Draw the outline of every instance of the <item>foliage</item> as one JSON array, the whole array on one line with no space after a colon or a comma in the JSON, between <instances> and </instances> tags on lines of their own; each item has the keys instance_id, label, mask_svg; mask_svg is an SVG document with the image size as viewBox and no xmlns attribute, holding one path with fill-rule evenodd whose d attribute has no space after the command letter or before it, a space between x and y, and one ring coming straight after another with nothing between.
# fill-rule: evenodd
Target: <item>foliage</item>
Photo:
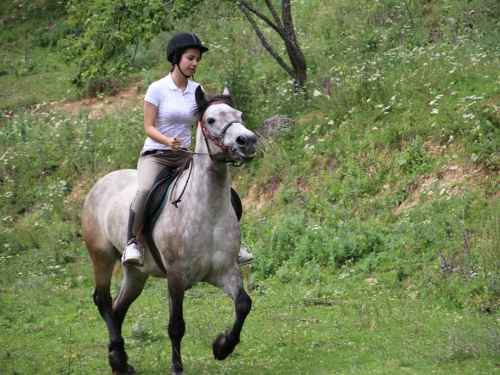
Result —
<instances>
[{"instance_id":1,"label":"foliage","mask_svg":"<svg viewBox=\"0 0 500 375\"><path fill-rule=\"evenodd\" d=\"M242 235L256 257L246 284L253 292L254 307L244 331L243 346L225 362L210 361L211 338L233 318L232 303L221 293L201 284L188 292L186 315L190 339L185 340L186 366L190 373L330 373L341 367L348 373L490 373L498 361L500 270L498 249L499 123L500 4L494 0L459 2L339 1L326 6L319 0L293 1L295 29L308 62L308 101L297 95L288 74L275 64L244 17L227 2L198 2L198 12L186 12L169 20L171 30L194 30L210 49L201 62L196 78L210 94L220 93L223 82L228 84L251 129L276 113L293 117L294 123L274 139L262 140L258 160L232 172L234 186L243 198ZM56 39L67 31L58 23L42 37L7 30L2 36L17 42L1 44L0 107L0 197L0 261L5 271L1 274L0 319L6 344L0 351L0 361L8 373L42 373L40 357L50 373L107 372L105 334L91 297L93 284L89 260L80 238L79 217L84 197L100 176L118 168L134 168L143 140L141 107L133 105L111 112L114 97L102 95L103 111L65 114L52 108L50 101L76 95L62 78L68 71L51 52ZM165 289L162 281L153 280L132 308L125 324L125 337L138 321L146 333L127 339L133 361L143 373L159 373L167 367L166 324L157 328L156 316L165 315ZM132 74L142 89L166 73L161 57L171 31L164 31L139 46L135 61L146 70ZM279 39L270 32L267 40L279 49ZM128 45L126 54L133 55L136 46ZM109 85L109 76L96 82ZM114 293L121 282L114 280Z\"/></svg>"},{"instance_id":2,"label":"foliage","mask_svg":"<svg viewBox=\"0 0 500 375\"><path fill-rule=\"evenodd\" d=\"M155 0L146 2L113 0L94 1L90 2L71 0L68 10L69 16L67 22L72 29L72 33L65 38L60 44L62 55L67 64L77 65L77 72L70 78L73 83L80 87L97 79L120 77L134 69L135 52L131 53L127 49L132 44L137 49L139 43L147 43L159 32L167 28L165 21L166 11L163 1Z\"/></svg>"}]
</instances>

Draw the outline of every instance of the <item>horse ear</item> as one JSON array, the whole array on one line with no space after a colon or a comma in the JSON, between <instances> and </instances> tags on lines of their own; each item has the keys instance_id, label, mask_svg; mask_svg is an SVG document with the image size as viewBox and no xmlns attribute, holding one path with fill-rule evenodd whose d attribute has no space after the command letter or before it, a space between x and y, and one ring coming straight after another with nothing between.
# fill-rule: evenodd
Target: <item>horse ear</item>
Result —
<instances>
[{"instance_id":1,"label":"horse ear","mask_svg":"<svg viewBox=\"0 0 500 375\"><path fill-rule=\"evenodd\" d=\"M227 84L224 85L223 95L225 95L230 96L230 92L229 92Z\"/></svg>"},{"instance_id":2,"label":"horse ear","mask_svg":"<svg viewBox=\"0 0 500 375\"><path fill-rule=\"evenodd\" d=\"M196 88L195 95L196 103L199 108L206 100L206 97L204 92L200 85Z\"/></svg>"}]
</instances>

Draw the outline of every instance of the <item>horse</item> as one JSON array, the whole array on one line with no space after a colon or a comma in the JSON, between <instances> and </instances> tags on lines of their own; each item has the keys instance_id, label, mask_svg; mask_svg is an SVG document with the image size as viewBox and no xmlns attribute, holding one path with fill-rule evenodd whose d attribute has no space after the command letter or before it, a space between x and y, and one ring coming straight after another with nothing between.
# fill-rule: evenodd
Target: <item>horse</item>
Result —
<instances>
[{"instance_id":1,"label":"horse","mask_svg":"<svg viewBox=\"0 0 500 375\"><path fill-rule=\"evenodd\" d=\"M184 374L181 356L181 341L185 332L185 322L183 316L183 302L185 291L200 282L205 282L220 288L235 302L235 319L231 328L217 336L212 345L213 354L216 360L223 360L231 354L238 343L245 320L251 309L252 302L244 288L237 259L241 242L241 233L239 223L231 204L231 180L229 165L239 166L255 159L258 140L256 135L244 126L241 119L242 113L234 108L233 101L226 86L222 94L208 99L200 86L195 93L196 105L192 112L198 117L195 147L190 165L179 175L170 192L170 197L183 198L166 204L150 234L158 250L162 268L155 261L146 241L141 236L139 245L143 248L144 260L142 266L123 264L123 282L117 295L112 300L110 289L114 266L119 264L121 254L126 246L129 206L137 190L138 178L136 170L126 169L111 172L98 181L89 194L84 204L82 216L82 237L92 260L95 283L93 299L101 316L106 323L109 335L108 361L114 375L129 375L136 374L133 366L129 364L122 335L122 325L128 309L141 293L149 276L167 278L169 309L168 333L172 348L171 373L175 375Z\"/></svg>"}]
</instances>

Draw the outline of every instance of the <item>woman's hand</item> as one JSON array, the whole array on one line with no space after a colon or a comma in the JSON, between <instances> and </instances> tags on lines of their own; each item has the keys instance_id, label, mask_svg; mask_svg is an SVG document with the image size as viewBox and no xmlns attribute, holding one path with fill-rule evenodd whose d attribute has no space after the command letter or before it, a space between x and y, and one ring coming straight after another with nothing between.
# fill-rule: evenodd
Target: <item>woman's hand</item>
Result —
<instances>
[{"instance_id":1,"label":"woman's hand","mask_svg":"<svg viewBox=\"0 0 500 375\"><path fill-rule=\"evenodd\" d=\"M173 151L178 151L181 147L181 143L179 138L177 137L171 137L173 138L168 138L168 142L167 146Z\"/></svg>"},{"instance_id":2,"label":"woman's hand","mask_svg":"<svg viewBox=\"0 0 500 375\"><path fill-rule=\"evenodd\" d=\"M177 136L171 137L166 136L156 129L155 125L157 114L158 107L146 101L144 103L144 122L145 132L148 137L152 139L156 142L163 144L167 146L173 151L178 151L181 147L181 140Z\"/></svg>"}]
</instances>

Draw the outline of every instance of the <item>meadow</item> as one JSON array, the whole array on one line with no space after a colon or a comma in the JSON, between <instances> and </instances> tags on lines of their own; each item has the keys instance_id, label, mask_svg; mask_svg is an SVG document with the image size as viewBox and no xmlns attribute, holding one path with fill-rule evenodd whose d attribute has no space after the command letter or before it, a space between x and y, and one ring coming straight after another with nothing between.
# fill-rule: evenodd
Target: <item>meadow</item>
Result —
<instances>
[{"instance_id":1,"label":"meadow","mask_svg":"<svg viewBox=\"0 0 500 375\"><path fill-rule=\"evenodd\" d=\"M195 77L212 96L227 82L248 127L255 131L262 121L276 114L288 115L295 122L275 139L262 138L258 159L233 173L233 186L244 200L243 239L256 255L256 263L242 269L254 303L239 346L225 362L214 361L210 342L231 324L235 312L232 303L220 290L201 284L188 291L185 306L187 328L182 350L187 374L401 374L491 374L499 371L500 223L499 213L500 155L500 6L497 1L341 1L298 0L292 3L296 30L308 64L308 96L295 92L293 82L262 47L247 21L227 4L202 4L198 11L172 22L171 29L137 50L137 68L125 78L102 81L78 91L69 80L77 66L62 64L58 42L68 33L64 12L52 2L18 1L0 6L3 27L0 31L0 259L0 374L108 374L106 329L92 301L93 281L91 264L80 234L81 208L87 193L100 177L119 168L134 168L143 140L141 99L148 85L168 70L162 52L170 35L179 30L193 30L210 47ZM168 311L165 281L150 279L142 296L132 305L123 328L131 362L140 374L166 374L169 366ZM124 87L129 91L129 105L117 106ZM92 91L95 107L82 105ZM279 49L279 41L270 31L267 39ZM116 292L122 279L113 279Z\"/></svg>"}]
</instances>

